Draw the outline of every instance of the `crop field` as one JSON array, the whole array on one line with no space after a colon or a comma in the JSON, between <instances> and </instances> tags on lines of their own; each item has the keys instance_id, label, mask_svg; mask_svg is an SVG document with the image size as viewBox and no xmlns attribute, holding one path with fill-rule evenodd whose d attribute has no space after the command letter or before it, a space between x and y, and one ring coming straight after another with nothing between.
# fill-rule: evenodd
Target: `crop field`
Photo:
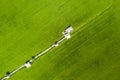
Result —
<instances>
[{"instance_id":1,"label":"crop field","mask_svg":"<svg viewBox=\"0 0 120 80\"><path fill-rule=\"evenodd\" d=\"M23 64L33 56L37 54L47 48L55 42L63 37L62 33L68 25L72 25L74 29L71 35L72 36L70 39L66 40L61 44L40 57L39 59L35 61L29 69L23 69L12 76L7 80L120 80L120 8L119 10L120 4L120 0L0 0L0 79L6 75L6 72L10 72L14 70Z\"/></svg>"}]
</instances>

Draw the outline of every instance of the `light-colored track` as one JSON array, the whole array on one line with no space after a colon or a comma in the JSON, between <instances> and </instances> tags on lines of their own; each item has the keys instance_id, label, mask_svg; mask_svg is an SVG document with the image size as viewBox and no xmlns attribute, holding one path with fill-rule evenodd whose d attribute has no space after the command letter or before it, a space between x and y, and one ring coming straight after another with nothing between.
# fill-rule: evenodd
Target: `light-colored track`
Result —
<instances>
[{"instance_id":1,"label":"light-colored track","mask_svg":"<svg viewBox=\"0 0 120 80\"><path fill-rule=\"evenodd\" d=\"M33 58L27 61L27 62L16 69L9 74L8 74L1 79L1 80L5 80L9 78L16 73L24 68L29 68L31 66L31 62L32 63L41 56L49 51L55 47L56 47L62 42L66 39L69 39L65 37L65 34L64 37L58 41L56 42L52 45L46 49L42 51L42 52L38 54ZM69 35L71 34L69 33L68 33ZM29 66L26 66L27 65Z\"/></svg>"}]
</instances>

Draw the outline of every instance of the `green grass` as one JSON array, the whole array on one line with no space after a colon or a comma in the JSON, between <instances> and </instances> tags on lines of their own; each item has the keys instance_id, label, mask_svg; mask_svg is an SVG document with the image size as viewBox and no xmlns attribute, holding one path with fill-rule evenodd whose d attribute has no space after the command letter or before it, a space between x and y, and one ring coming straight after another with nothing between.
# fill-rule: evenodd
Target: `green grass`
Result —
<instances>
[{"instance_id":1,"label":"green grass","mask_svg":"<svg viewBox=\"0 0 120 80\"><path fill-rule=\"evenodd\" d=\"M120 80L119 73L120 75L120 59L119 61L120 56L119 52L120 52L119 46L120 36L119 38L120 30L119 24L120 19L119 14L120 13L119 6L119 1L105 0L106 1L98 0L56 0L52 1L48 0L10 0L12 1L5 0L1 0L0 3L0 79L4 76L7 71L12 71L18 67L22 64L32 56L37 54L43 50L48 47L63 36L61 32L70 24L74 27L74 31L72 34L72 38L63 42L59 47L55 48L41 57L34 63L33 63L32 67L28 69L24 69L12 76L9 80L66 80Z\"/></svg>"}]
</instances>

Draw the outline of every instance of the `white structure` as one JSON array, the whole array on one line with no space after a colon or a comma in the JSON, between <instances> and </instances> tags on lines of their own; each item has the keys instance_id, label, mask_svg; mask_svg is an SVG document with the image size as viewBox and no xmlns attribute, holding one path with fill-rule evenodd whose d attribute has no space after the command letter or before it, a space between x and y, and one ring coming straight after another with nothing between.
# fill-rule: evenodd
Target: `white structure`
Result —
<instances>
[{"instance_id":1,"label":"white structure","mask_svg":"<svg viewBox=\"0 0 120 80\"><path fill-rule=\"evenodd\" d=\"M27 68L31 67L31 63L29 61L24 64L26 68Z\"/></svg>"},{"instance_id":2,"label":"white structure","mask_svg":"<svg viewBox=\"0 0 120 80\"><path fill-rule=\"evenodd\" d=\"M9 78L14 74L20 70L24 68L28 68L31 67L32 64L30 63L33 63L34 59L35 60L44 54L52 49L57 46L66 39L68 39L72 36L70 34L73 30L72 26L68 26L68 28L66 28L64 32L62 32L64 35L64 37L58 41L56 42L52 45L43 51L36 55L36 56L29 60L25 63L13 71L9 74L8 74L4 77L1 79L0 80L5 80Z\"/></svg>"},{"instance_id":3,"label":"white structure","mask_svg":"<svg viewBox=\"0 0 120 80\"><path fill-rule=\"evenodd\" d=\"M62 32L65 38L67 39L71 38L71 35L70 34L73 30L72 26L68 26L68 28L63 32Z\"/></svg>"}]
</instances>

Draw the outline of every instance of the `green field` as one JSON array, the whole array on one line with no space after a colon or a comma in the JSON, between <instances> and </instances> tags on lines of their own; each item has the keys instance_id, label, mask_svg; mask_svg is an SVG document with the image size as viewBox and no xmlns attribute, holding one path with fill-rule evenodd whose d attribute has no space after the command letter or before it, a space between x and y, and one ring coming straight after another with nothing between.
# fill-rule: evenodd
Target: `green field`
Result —
<instances>
[{"instance_id":1,"label":"green field","mask_svg":"<svg viewBox=\"0 0 120 80\"><path fill-rule=\"evenodd\" d=\"M120 1L118 0L61 0L7 0L0 0L0 79L9 71L11 72L33 56L37 54L45 49L55 42L63 37L62 32L69 25L73 25L74 31L72 34L72 39L66 40L59 46L53 49L41 57L28 69L24 69L12 76L9 80L120 80L120 23Z\"/></svg>"}]
</instances>

